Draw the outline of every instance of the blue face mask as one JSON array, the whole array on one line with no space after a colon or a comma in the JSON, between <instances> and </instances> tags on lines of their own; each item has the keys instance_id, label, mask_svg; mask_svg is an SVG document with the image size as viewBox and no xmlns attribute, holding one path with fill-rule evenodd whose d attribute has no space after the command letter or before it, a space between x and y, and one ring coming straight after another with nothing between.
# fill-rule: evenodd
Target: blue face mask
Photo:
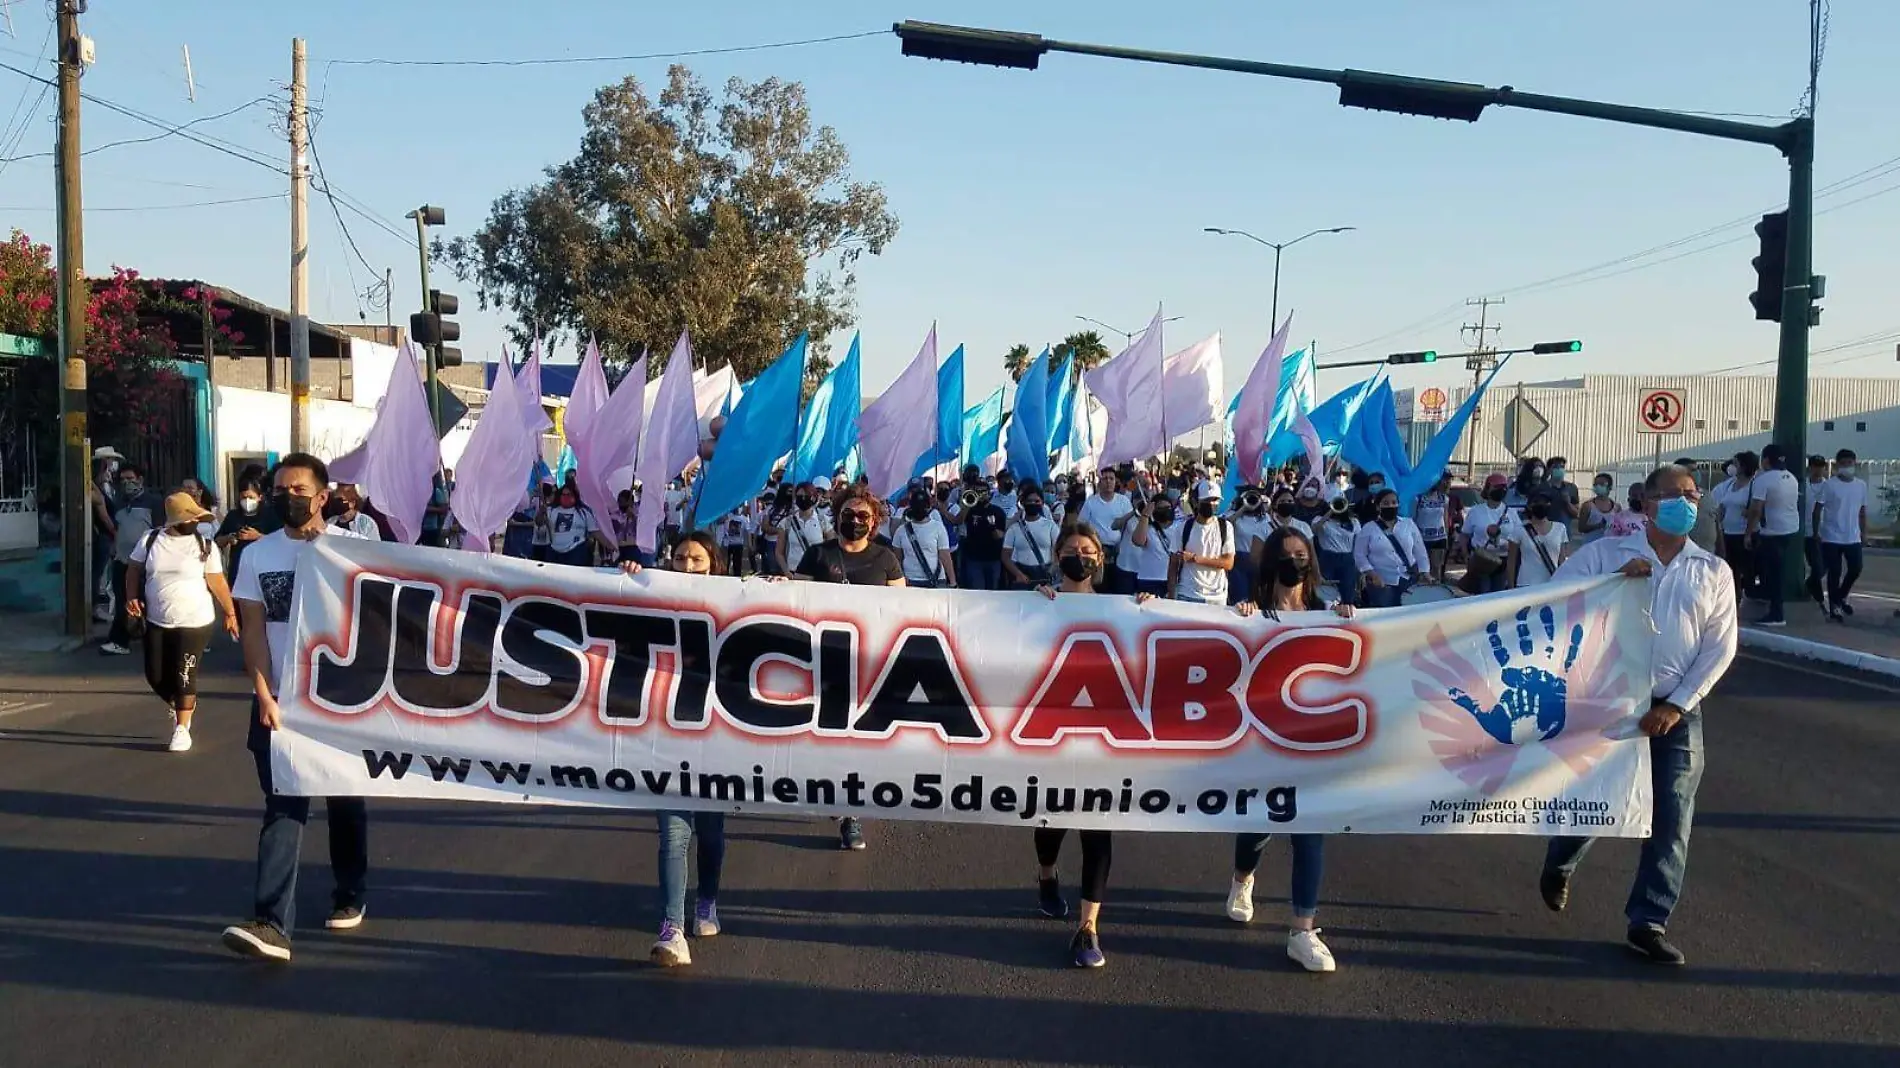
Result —
<instances>
[{"instance_id":1,"label":"blue face mask","mask_svg":"<svg viewBox=\"0 0 1900 1068\"><path fill-rule=\"evenodd\" d=\"M1671 498L1659 502L1656 511L1655 522L1658 528L1666 534L1677 537L1687 536L1693 531L1697 518L1697 505L1687 498Z\"/></svg>"}]
</instances>

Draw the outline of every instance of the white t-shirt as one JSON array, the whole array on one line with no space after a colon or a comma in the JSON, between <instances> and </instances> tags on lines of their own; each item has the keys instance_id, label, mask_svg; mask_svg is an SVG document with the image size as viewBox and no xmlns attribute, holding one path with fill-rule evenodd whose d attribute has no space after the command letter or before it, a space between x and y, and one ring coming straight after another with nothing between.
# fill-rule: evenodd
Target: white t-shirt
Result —
<instances>
[{"instance_id":1,"label":"white t-shirt","mask_svg":"<svg viewBox=\"0 0 1900 1068\"><path fill-rule=\"evenodd\" d=\"M1414 515L1414 520L1425 540L1429 542L1446 540L1448 494L1432 490L1418 497Z\"/></svg>"},{"instance_id":2,"label":"white t-shirt","mask_svg":"<svg viewBox=\"0 0 1900 1068\"><path fill-rule=\"evenodd\" d=\"M1239 558L1247 558L1253 551L1256 543L1265 540L1274 530L1271 519L1265 515L1247 514L1231 518L1234 530L1236 553Z\"/></svg>"},{"instance_id":3,"label":"white t-shirt","mask_svg":"<svg viewBox=\"0 0 1900 1068\"><path fill-rule=\"evenodd\" d=\"M926 521L915 522L906 517L894 520L888 535L893 547L899 552L907 584L915 585L945 582L950 576L944 575L940 552L949 548L948 531L934 511Z\"/></svg>"},{"instance_id":4,"label":"white t-shirt","mask_svg":"<svg viewBox=\"0 0 1900 1068\"><path fill-rule=\"evenodd\" d=\"M1542 584L1550 580L1552 573L1544 564L1536 546L1540 543L1554 564L1561 565L1562 551L1568 540L1568 530L1561 524L1552 519L1548 532L1538 536L1528 525L1516 527L1511 533L1511 541L1519 548L1519 562L1516 585L1520 588Z\"/></svg>"},{"instance_id":5,"label":"white t-shirt","mask_svg":"<svg viewBox=\"0 0 1900 1068\"><path fill-rule=\"evenodd\" d=\"M668 488L664 498L665 522L670 525L679 526L683 525L684 519L685 505L688 498L687 492L681 488Z\"/></svg>"},{"instance_id":6,"label":"white t-shirt","mask_svg":"<svg viewBox=\"0 0 1900 1068\"><path fill-rule=\"evenodd\" d=\"M1022 570L1040 567L1049 571L1050 577L1054 578L1056 540L1059 534L1059 524L1046 514L1035 520L1020 519L1009 524L1004 537L1003 549L1010 554L1013 565Z\"/></svg>"},{"instance_id":7,"label":"white t-shirt","mask_svg":"<svg viewBox=\"0 0 1900 1068\"><path fill-rule=\"evenodd\" d=\"M1183 563L1176 595L1185 600L1195 600L1212 604L1226 604L1228 588L1228 572L1214 567L1192 563ZM1235 538L1231 524L1217 518L1206 522L1197 522L1185 529L1183 550L1201 557L1217 557L1231 555L1235 553Z\"/></svg>"},{"instance_id":8,"label":"white t-shirt","mask_svg":"<svg viewBox=\"0 0 1900 1068\"><path fill-rule=\"evenodd\" d=\"M1867 483L1858 479L1846 481L1831 477L1816 495L1822 509L1819 537L1823 543L1839 545L1861 544L1860 512L1867 500Z\"/></svg>"},{"instance_id":9,"label":"white t-shirt","mask_svg":"<svg viewBox=\"0 0 1900 1068\"><path fill-rule=\"evenodd\" d=\"M1106 500L1097 492L1089 496L1081 507L1078 521L1087 523L1094 528L1105 548L1116 548L1121 544L1125 531L1115 529L1114 522L1134 511L1132 501L1127 495L1118 493L1111 499ZM1132 566L1124 570L1135 570Z\"/></svg>"},{"instance_id":10,"label":"white t-shirt","mask_svg":"<svg viewBox=\"0 0 1900 1068\"><path fill-rule=\"evenodd\" d=\"M557 506L548 510L549 547L556 553L567 553L585 543L593 532L598 529L598 524L592 511L578 507L568 508Z\"/></svg>"},{"instance_id":11,"label":"white t-shirt","mask_svg":"<svg viewBox=\"0 0 1900 1068\"><path fill-rule=\"evenodd\" d=\"M1171 556L1180 550L1187 519L1177 517L1173 524L1165 529L1151 525L1147 535L1147 546L1138 546L1131 539L1124 548L1122 560L1135 566L1129 568L1139 581L1164 582L1169 578ZM1139 521L1130 526L1131 533Z\"/></svg>"},{"instance_id":12,"label":"white t-shirt","mask_svg":"<svg viewBox=\"0 0 1900 1068\"><path fill-rule=\"evenodd\" d=\"M1770 536L1792 535L1798 533L1801 526L1799 514L1799 481L1793 473L1785 470L1762 470L1749 485L1748 500L1751 504L1756 501L1763 501L1763 513L1758 532Z\"/></svg>"},{"instance_id":13,"label":"white t-shirt","mask_svg":"<svg viewBox=\"0 0 1900 1068\"><path fill-rule=\"evenodd\" d=\"M1343 516L1336 517L1329 511L1325 517L1316 521L1315 546L1319 551L1334 553L1352 553L1357 530L1357 520L1349 513Z\"/></svg>"},{"instance_id":14,"label":"white t-shirt","mask_svg":"<svg viewBox=\"0 0 1900 1068\"><path fill-rule=\"evenodd\" d=\"M1731 478L1715 488L1712 494L1720 509L1722 534L1739 537L1746 533L1746 514L1753 483L1738 485L1735 479Z\"/></svg>"},{"instance_id":15,"label":"white t-shirt","mask_svg":"<svg viewBox=\"0 0 1900 1068\"><path fill-rule=\"evenodd\" d=\"M216 606L205 581L207 575L222 575L222 561L217 546L199 533L179 535L167 529L154 538L141 538L131 551L130 562L144 566L143 596L145 617L149 625L168 628L194 628L208 626L217 621Z\"/></svg>"},{"instance_id":16,"label":"white t-shirt","mask_svg":"<svg viewBox=\"0 0 1900 1068\"><path fill-rule=\"evenodd\" d=\"M271 691L277 693L280 659L287 651L295 586L295 572L301 556L315 544L315 540L293 539L282 529L252 541L240 557L232 592L234 600L256 602L262 606L265 619L265 638L269 653ZM355 534L345 529L326 526L318 537L354 538Z\"/></svg>"},{"instance_id":17,"label":"white t-shirt","mask_svg":"<svg viewBox=\"0 0 1900 1068\"><path fill-rule=\"evenodd\" d=\"M807 518L795 512L785 520L781 527L781 541L784 545L787 570L796 571L808 549L830 538L833 531L815 509Z\"/></svg>"},{"instance_id":18,"label":"white t-shirt","mask_svg":"<svg viewBox=\"0 0 1900 1068\"><path fill-rule=\"evenodd\" d=\"M1019 511L1017 492L1002 493L1001 491L992 494L991 503L998 507L1003 513L1006 520L1014 519Z\"/></svg>"},{"instance_id":19,"label":"white t-shirt","mask_svg":"<svg viewBox=\"0 0 1900 1068\"><path fill-rule=\"evenodd\" d=\"M1496 542L1497 548L1506 545L1513 539L1515 529L1521 525L1518 515L1506 504L1497 504L1481 501L1466 508L1461 530L1474 547L1484 547L1492 543L1486 531L1492 524L1500 527L1500 535Z\"/></svg>"},{"instance_id":20,"label":"white t-shirt","mask_svg":"<svg viewBox=\"0 0 1900 1068\"><path fill-rule=\"evenodd\" d=\"M716 524L715 538L719 546L728 548L744 545L747 536L755 531L755 521L744 509L730 513Z\"/></svg>"}]
</instances>

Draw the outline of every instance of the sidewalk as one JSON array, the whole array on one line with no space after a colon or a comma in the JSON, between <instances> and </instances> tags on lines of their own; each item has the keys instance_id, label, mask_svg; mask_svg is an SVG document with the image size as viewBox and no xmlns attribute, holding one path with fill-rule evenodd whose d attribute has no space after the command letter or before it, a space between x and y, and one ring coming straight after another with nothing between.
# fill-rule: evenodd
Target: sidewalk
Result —
<instances>
[{"instance_id":1,"label":"sidewalk","mask_svg":"<svg viewBox=\"0 0 1900 1068\"><path fill-rule=\"evenodd\" d=\"M1787 628L1760 628L1750 622L1762 614L1762 604L1751 601L1742 608L1741 643L1744 647L1833 664L1900 679L1900 620L1895 617L1894 604L1884 600L1856 598L1857 614L1841 622L1829 622L1814 601L1789 602L1786 606Z\"/></svg>"}]
</instances>

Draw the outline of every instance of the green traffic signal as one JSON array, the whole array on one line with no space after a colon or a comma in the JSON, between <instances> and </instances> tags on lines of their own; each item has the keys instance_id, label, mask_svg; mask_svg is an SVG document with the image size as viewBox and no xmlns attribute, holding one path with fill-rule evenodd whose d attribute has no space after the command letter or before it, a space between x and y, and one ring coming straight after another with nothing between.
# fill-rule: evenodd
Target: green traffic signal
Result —
<instances>
[{"instance_id":1,"label":"green traffic signal","mask_svg":"<svg viewBox=\"0 0 1900 1068\"><path fill-rule=\"evenodd\" d=\"M1396 353L1389 355L1386 359L1386 363L1396 365L1403 364L1432 363L1436 361L1438 354L1434 351L1428 350L1417 352Z\"/></svg>"},{"instance_id":2,"label":"green traffic signal","mask_svg":"<svg viewBox=\"0 0 1900 1068\"><path fill-rule=\"evenodd\" d=\"M1583 343L1579 340L1570 340L1570 341L1539 343L1533 346L1532 354L1547 354L1574 353L1582 351Z\"/></svg>"}]
</instances>

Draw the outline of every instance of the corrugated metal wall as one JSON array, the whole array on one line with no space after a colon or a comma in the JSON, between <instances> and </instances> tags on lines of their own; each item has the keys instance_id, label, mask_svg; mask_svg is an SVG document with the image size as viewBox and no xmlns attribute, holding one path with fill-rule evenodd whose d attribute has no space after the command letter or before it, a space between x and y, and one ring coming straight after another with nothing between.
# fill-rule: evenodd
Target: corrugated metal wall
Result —
<instances>
[{"instance_id":1,"label":"corrugated metal wall","mask_svg":"<svg viewBox=\"0 0 1900 1068\"><path fill-rule=\"evenodd\" d=\"M1661 453L1666 460L1681 456L1713 461L1743 450L1758 450L1771 439L1775 380L1770 376L1734 377L1591 375L1579 379L1534 385L1493 387L1473 428L1479 434L1477 462L1480 467L1511 463L1512 455L1504 448L1506 407L1520 394L1551 426L1530 445L1528 455L1568 457L1572 470L1609 469L1650 462L1656 454L1656 437L1639 432L1638 406L1645 391L1662 386L1686 391L1685 433L1662 436ZM1853 449L1864 460L1900 460L1900 378L1814 378L1809 385L1808 451L1831 456L1840 448ZM1409 429L1408 443L1420 449L1438 425L1422 424ZM1449 391L1453 411L1470 392L1466 387ZM1465 455L1464 441L1454 453L1455 465L1461 465Z\"/></svg>"}]
</instances>

